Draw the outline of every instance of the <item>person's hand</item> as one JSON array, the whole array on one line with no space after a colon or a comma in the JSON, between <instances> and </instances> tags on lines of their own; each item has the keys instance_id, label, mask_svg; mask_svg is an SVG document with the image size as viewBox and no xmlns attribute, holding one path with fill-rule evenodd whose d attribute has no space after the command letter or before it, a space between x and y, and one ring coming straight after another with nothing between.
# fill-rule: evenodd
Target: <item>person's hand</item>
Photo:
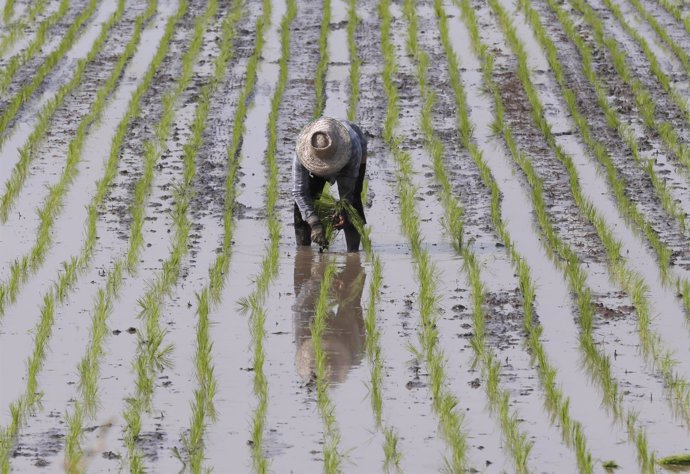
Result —
<instances>
[{"instance_id":1,"label":"person's hand","mask_svg":"<svg viewBox=\"0 0 690 474\"><path fill-rule=\"evenodd\" d=\"M311 226L311 237L312 241L316 243L322 247L328 247L328 242L326 238L325 231L321 223L317 222Z\"/></svg>"},{"instance_id":2,"label":"person's hand","mask_svg":"<svg viewBox=\"0 0 690 474\"><path fill-rule=\"evenodd\" d=\"M336 213L333 217L333 224L334 228L340 230L344 228L346 223L345 217L343 213L339 212L341 213Z\"/></svg>"}]
</instances>

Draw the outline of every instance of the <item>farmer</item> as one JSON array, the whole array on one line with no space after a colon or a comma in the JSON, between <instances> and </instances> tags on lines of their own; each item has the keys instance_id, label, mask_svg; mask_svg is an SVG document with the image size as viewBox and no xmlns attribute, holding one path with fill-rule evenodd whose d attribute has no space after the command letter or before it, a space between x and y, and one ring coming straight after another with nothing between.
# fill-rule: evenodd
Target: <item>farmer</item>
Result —
<instances>
[{"instance_id":1,"label":"farmer","mask_svg":"<svg viewBox=\"0 0 690 474\"><path fill-rule=\"evenodd\" d=\"M322 247L328 246L324 228L314 208L314 200L319 198L326 182L337 183L340 199L348 201L358 213L363 223L365 219L361 196L366 165L367 149L367 140L358 126L346 120L338 120L328 117L320 117L304 127L297 138L296 151L293 161L293 172L294 222L297 245L309 246L313 241ZM361 236L344 213L340 213L335 219L335 228L344 230L348 252L355 252L359 250Z\"/></svg>"}]
</instances>

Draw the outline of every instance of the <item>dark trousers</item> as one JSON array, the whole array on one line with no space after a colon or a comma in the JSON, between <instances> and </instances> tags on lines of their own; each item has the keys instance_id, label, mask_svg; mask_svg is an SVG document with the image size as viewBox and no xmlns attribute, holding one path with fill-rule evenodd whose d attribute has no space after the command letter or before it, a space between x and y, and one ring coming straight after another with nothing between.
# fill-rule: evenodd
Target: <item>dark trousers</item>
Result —
<instances>
[{"instance_id":1,"label":"dark trousers","mask_svg":"<svg viewBox=\"0 0 690 474\"><path fill-rule=\"evenodd\" d=\"M302 217L299 209L296 203L294 205L294 226L297 245L311 245L311 227ZM353 206L358 213L363 223L366 223L361 195L363 187L363 183L365 175L366 163L360 164L359 174L355 186L353 200ZM348 252L354 252L359 250L361 236L347 217L344 230ZM321 195L327 179L315 176L310 176L309 183L309 189L311 198L315 200L319 199Z\"/></svg>"}]
</instances>

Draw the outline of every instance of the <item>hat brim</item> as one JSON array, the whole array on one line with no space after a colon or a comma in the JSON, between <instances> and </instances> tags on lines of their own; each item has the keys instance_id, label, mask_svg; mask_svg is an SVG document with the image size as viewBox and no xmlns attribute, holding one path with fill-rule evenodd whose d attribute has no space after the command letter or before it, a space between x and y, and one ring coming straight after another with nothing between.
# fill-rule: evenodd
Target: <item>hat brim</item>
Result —
<instances>
[{"instance_id":1,"label":"hat brim","mask_svg":"<svg viewBox=\"0 0 690 474\"><path fill-rule=\"evenodd\" d=\"M308 171L317 176L324 177L331 176L340 171L349 162L352 149L352 143L350 134L346 126L341 122L335 119L328 117L321 117L313 121L303 128L298 137L296 145L296 151L298 158L301 163ZM335 145L336 149L332 156L326 159L317 156L311 144L311 136L317 132L327 132L330 136L332 141Z\"/></svg>"}]
</instances>

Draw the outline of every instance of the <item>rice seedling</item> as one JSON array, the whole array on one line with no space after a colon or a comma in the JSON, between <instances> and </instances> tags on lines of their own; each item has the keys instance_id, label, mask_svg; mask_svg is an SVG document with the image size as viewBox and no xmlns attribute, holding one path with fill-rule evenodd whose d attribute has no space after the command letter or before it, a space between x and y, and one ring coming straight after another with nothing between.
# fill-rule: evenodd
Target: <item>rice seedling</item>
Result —
<instances>
[{"instance_id":1,"label":"rice seedling","mask_svg":"<svg viewBox=\"0 0 690 474\"><path fill-rule=\"evenodd\" d=\"M69 6L69 0L61 0L57 10L39 25L35 37L24 50L11 58L0 71L0 92L6 91L14 76L21 66L25 64L41 51L47 39L47 32L64 17L68 10Z\"/></svg>"},{"instance_id":2,"label":"rice seedling","mask_svg":"<svg viewBox=\"0 0 690 474\"><path fill-rule=\"evenodd\" d=\"M510 412L508 391L499 387L500 366L492 350L486 345L484 328L486 316L484 305L484 285L481 279L480 270L475 254L470 248L463 246L463 209L455 197L443 163L444 145L434 130L431 114L435 101L434 94L430 87L427 75L429 60L427 53L420 48L418 41L418 21L414 0L405 0L403 10L408 23L407 50L416 65L415 72L422 99L420 123L427 150L432 159L436 179L440 186L440 200L445 212L445 222L450 239L457 254L463 258L465 271L470 283L473 306L474 335L471 344L476 358L481 367L483 376L488 379L485 385L490 408L499 416L504 438L512 454L516 472L524 473L529 471L527 462L532 445L526 434L520 431L517 414Z\"/></svg>"},{"instance_id":3,"label":"rice seedling","mask_svg":"<svg viewBox=\"0 0 690 474\"><path fill-rule=\"evenodd\" d=\"M321 281L319 295L315 308L315 312L311 327L311 338L314 354L317 397L317 405L325 426L324 433L324 472L330 474L341 472L342 460L342 454L339 450L340 435L336 422L333 403L328 394L328 376L327 355L322 346L322 336L326 327L330 303L329 295L335 271L335 261L331 259L326 267Z\"/></svg>"},{"instance_id":4,"label":"rice seedling","mask_svg":"<svg viewBox=\"0 0 690 474\"><path fill-rule=\"evenodd\" d=\"M685 213L681 210L671 194L666 183L655 173L652 161L643 158L639 152L640 146L632 129L621 118L615 108L610 105L609 100L610 93L592 66L592 51L579 35L572 21L558 4L547 0L556 14L567 36L576 46L583 59L581 63L583 74L592 85L596 95L597 103L605 115L609 127L617 132L630 151L634 160L646 173L664 210L671 216L677 220L682 229L686 230ZM574 111L574 93L568 86L553 43L542 26L538 15L527 1L520 1L521 6L535 33L537 39L547 54L547 58L561 87L568 106ZM587 132L582 131L583 137L592 151L599 160L603 161L609 180L619 180L609 164L610 158L599 142L591 137L591 131ZM661 248L658 236L651 235L653 231L643 226L643 230L659 255L668 253ZM632 215L630 211L624 211L628 218L639 222L639 218ZM584 130L581 119L577 118L576 121L581 130ZM613 186L614 191L619 195L621 186ZM667 259L660 258L660 263L667 263ZM627 204L621 207L631 207Z\"/></svg>"},{"instance_id":5,"label":"rice seedling","mask_svg":"<svg viewBox=\"0 0 690 474\"><path fill-rule=\"evenodd\" d=\"M604 33L603 22L596 12L582 0L571 0L571 5L581 14L584 21L592 27L595 41L601 46L605 47L611 55L614 67L621 78L631 89L635 97L637 105L646 126L657 131L668 148L686 168L690 169L690 151L685 144L680 142L678 134L672 125L658 122L655 118L656 104L651 100L651 95L639 79L634 77L627 63L627 55L616 41ZM671 86L670 79L661 69L657 59L644 38L630 26L622 16L620 9L609 0L605 0L606 7L611 11L621 24L627 33L635 39L643 50L650 63L651 71L672 101L685 115L686 122L690 124L690 110L686 98L681 95Z\"/></svg>"},{"instance_id":6,"label":"rice seedling","mask_svg":"<svg viewBox=\"0 0 690 474\"><path fill-rule=\"evenodd\" d=\"M257 404L252 417L252 456L255 472L264 473L268 471L268 461L264 453L263 435L268 405L268 383L263 368L265 357L263 346L263 338L265 334L265 322L266 310L264 302L271 284L277 275L281 226L276 210L279 191L278 186L279 173L277 160L278 142L277 125L280 107L288 78L288 63L290 56L290 27L297 13L297 7L294 0L289 0L280 25L281 55L279 63L279 77L272 99L267 126L268 144L265 152L267 181L265 201L269 239L260 274L255 280L256 288L248 298L249 304L251 331L253 337L254 355L254 391L257 398ZM270 4L264 13L270 18Z\"/></svg>"},{"instance_id":7,"label":"rice seedling","mask_svg":"<svg viewBox=\"0 0 690 474\"><path fill-rule=\"evenodd\" d=\"M191 226L188 215L188 210L192 194L192 183L196 175L195 158L202 143L210 108L211 98L228 72L228 63L233 56L232 47L235 35L235 25L242 14L242 3L238 0L231 5L230 11L222 22L222 35L219 53L214 62L213 73L208 82L201 88L191 127L191 135L183 148L183 168L182 181L177 188L173 214L174 234L171 239L171 251L162 268L146 294L140 298L141 314L144 328L140 332L139 348L133 366L136 376L136 390L129 400L122 417L128 422L123 432L128 455L126 461L133 472L145 471L143 455L137 444L140 431L142 414L151 409L155 375L171 364L172 345L165 345L166 331L160 327L159 319L163 304L178 279L182 262L188 247L187 243ZM197 349L196 364L201 387L195 392L195 403L192 408L192 427L189 435L184 438L184 443L189 455L190 466L193 472L200 472L203 459L202 438L206 415L214 417L212 401L215 390L215 383L210 356L211 345L208 339L208 310L214 288L200 292L197 298L197 313L199 317L197 328ZM267 21L262 15L257 22L257 48L247 64L247 84L255 82L256 64L259 59L263 42L262 29ZM230 165L228 174L234 178L237 169ZM245 90L240 101L246 105L248 94ZM213 10L217 3L212 0Z\"/></svg>"},{"instance_id":8,"label":"rice seedling","mask_svg":"<svg viewBox=\"0 0 690 474\"><path fill-rule=\"evenodd\" d=\"M658 234L631 200L626 191L627 185L620 176L604 144L595 138L585 114L577 106L575 93L569 86L557 55L557 49L546 33L540 22L538 14L532 9L527 0L521 0L521 6L546 54L547 58L562 91L564 99L585 143L606 171L606 176L615 197L619 209L628 222L633 222L645 236L657 254L660 272L666 280L669 271L671 251L660 239ZM643 165L639 156L637 143L628 127L624 127L616 112L608 103L606 87L600 84L589 63L588 77L592 80L598 95L598 100L612 123L612 127L618 131L629 146L637 162L646 169L653 183L657 183L657 195L661 192L660 200L667 203L666 209L670 210L673 216L677 217L680 225L685 226L684 212L678 210L675 202L670 196L667 188L658 178L650 164L646 160Z\"/></svg>"},{"instance_id":9,"label":"rice seedling","mask_svg":"<svg viewBox=\"0 0 690 474\"><path fill-rule=\"evenodd\" d=\"M633 204L626 204L622 198L619 202L621 207L629 209L623 213L631 218L642 230L657 253L659 266L662 277L662 282L667 285L675 283L686 309L690 309L688 294L690 286L685 278L677 275L673 278L670 277L670 261L671 251L660 240L657 234L651 229L651 225L645 221L636 209L631 209ZM671 365L657 363L663 373L668 385L675 394L677 400L675 404L686 419L690 416L689 412L683 401L687 399L690 393L685 394L687 383L678 379L673 373ZM648 325L649 321L647 315L641 320L641 337L645 342L643 346L645 353L658 361L667 359L668 353L655 346L661 343L656 335L649 333ZM646 308L648 304L641 294L645 286L640 276L631 274L625 267L614 269L614 272L628 289L636 295L636 299L642 307ZM550 1L548 2L557 13L569 36L574 36L572 24L564 15L559 6ZM591 58L591 53L584 46L581 38L575 37L578 41L580 50L585 58ZM597 158L604 156L603 145L595 145L594 148ZM573 115L581 128L584 121L581 115L578 119L574 113ZM622 193L615 191L617 187L623 187L619 184L611 186L617 196ZM607 173L610 180L613 173L608 170L613 165L607 165ZM612 259L617 263L620 257L614 255ZM536 35L544 42L544 38L540 34ZM591 72L591 63L587 66ZM589 141L585 135L585 142ZM651 163L647 165L651 170ZM645 315L649 311L644 309ZM552 67L558 69L557 65ZM522 7L528 8L528 5Z\"/></svg>"},{"instance_id":10,"label":"rice seedling","mask_svg":"<svg viewBox=\"0 0 690 474\"><path fill-rule=\"evenodd\" d=\"M544 391L545 406L551 415L552 419L560 422L562 436L564 441L576 451L578 466L581 472L593 472L592 456L587 447L586 439L583 435L581 423L572 419L570 415L569 402L556 382L556 369L549 361L544 348L540 341L541 329L535 322L533 314L533 305L535 297L535 287L527 262L517 251L511 239L500 211L500 191L483 157L480 149L473 140L473 131L470 119L465 90L459 76L460 66L455 52L450 42L447 15L441 0L434 0L434 6L442 44L448 64L449 79L455 98L457 113L458 129L462 144L468 151L479 170L484 184L491 192L491 218L495 229L505 246L519 280L524 312L523 327L527 335L527 345L531 349ZM490 64L490 53L485 49L480 49L480 56L486 64ZM474 46L479 46L477 30L471 29L471 33L474 40ZM443 167L437 170L437 174L446 174Z\"/></svg>"},{"instance_id":11,"label":"rice seedling","mask_svg":"<svg viewBox=\"0 0 690 474\"><path fill-rule=\"evenodd\" d=\"M76 176L83 152L83 148L89 128L98 120L106 106L108 99L118 83L122 72L136 50L142 29L155 12L156 3L152 0L147 4L146 15L137 17L133 35L126 45L113 70L104 84L97 90L94 102L91 105L88 113L80 122L77 129L68 146L65 166L57 183L51 186L41 208L37 210L39 217L39 224L36 234L36 240L31 250L13 263L10 269L10 276L6 281L0 282L4 299L0 301L0 317L4 312L7 304L14 302L20 288L41 265L53 242L52 231L55 221L61 210L64 198ZM117 9L103 26L98 43L104 42L110 29L124 14L124 1L120 0ZM107 191L107 184L101 189L97 189L97 194L101 199ZM86 243L91 247L95 242L95 236L89 236ZM103 44L94 44L97 52ZM125 114L125 121L132 117ZM97 210L89 208L89 213Z\"/></svg>"},{"instance_id":12,"label":"rice seedling","mask_svg":"<svg viewBox=\"0 0 690 474\"><path fill-rule=\"evenodd\" d=\"M278 198L277 123L280 104L287 82L290 33L290 26L297 12L296 2L290 0L280 25L281 53L278 83L272 99L267 128L269 140L266 152L267 172L266 200L267 222L270 240L262 264L262 270L255 280L255 289L245 300L239 301L244 310L250 312L250 325L254 358L254 392L258 403L253 413L251 428L251 448L254 471L264 473L268 471L268 460L263 453L263 436L268 404L268 384L263 368L265 357L263 345L266 311L263 305L272 281L276 277L278 266L278 249L280 237L280 224L275 207ZM207 327L210 286L206 286L198 297L201 303L198 307L199 322L197 328L197 377L200 387L195 393L196 399L193 405L193 419L190 434L186 441L192 472L200 472L203 449L202 439L206 413L214 418L213 401L215 387L213 379L209 337ZM256 46L247 69L257 71L265 41L264 36L270 25L272 6L270 1L264 0L262 14L256 22ZM256 75L247 78L241 94L241 102L247 103L256 83ZM246 107L237 107L235 124L242 124L246 118ZM229 159L236 159L238 149L234 149ZM230 165L236 169L238 163Z\"/></svg>"},{"instance_id":13,"label":"rice seedling","mask_svg":"<svg viewBox=\"0 0 690 474\"><path fill-rule=\"evenodd\" d=\"M576 46L583 59L582 63L583 71L588 79L593 85L597 94L597 103L605 112L610 127L616 128L630 149L633 157L648 175L664 209L677 220L683 229L687 231L684 212L678 207L663 181L659 178L654 170L652 160L644 160L639 154L639 148L631 128L622 122L608 102L609 93L603 84L598 78L592 66L593 53L575 27L572 19L568 16L560 5L552 0L547 0L549 6L557 16L567 36ZM670 268L671 264L671 252L660 240L658 236L654 236L649 226L643 224L641 228L657 254L663 284L668 285L675 283L682 297L685 308L690 310L690 286L687 280L678 275L673 276ZM630 73L622 58L617 62L619 66L619 73L623 77L629 77ZM662 123L658 129L663 130L667 137L674 133L667 124ZM612 54L620 54L615 46L611 44ZM639 92L648 100L649 96L644 90ZM541 35L537 34L538 39L544 43ZM633 82L633 86L639 82Z\"/></svg>"},{"instance_id":14,"label":"rice seedling","mask_svg":"<svg viewBox=\"0 0 690 474\"><path fill-rule=\"evenodd\" d=\"M350 59L349 77L350 97L348 104L347 115L348 120L353 121L355 120L359 98L359 86L361 74L360 72L361 60L358 56L357 51L357 46L355 38L355 34L359 21L356 9L356 0L348 0L348 10L347 33L348 48ZM366 196L366 192L363 192L364 196ZM367 200L364 197L364 202Z\"/></svg>"},{"instance_id":15,"label":"rice seedling","mask_svg":"<svg viewBox=\"0 0 690 474\"><path fill-rule=\"evenodd\" d=\"M658 460L658 464L662 466L669 467L673 467L690 466L690 454L684 454L680 455L675 455L662 458Z\"/></svg>"},{"instance_id":16,"label":"rice seedling","mask_svg":"<svg viewBox=\"0 0 690 474\"><path fill-rule=\"evenodd\" d=\"M234 113L232 141L227 151L228 169L225 184L225 210L223 218L224 233L221 250L209 269L209 282L197 295L197 351L196 358L198 387L192 405L192 418L189 433L182 439L189 457L192 472L200 472L203 460L203 437L207 417L213 419L215 415L213 403L215 395L215 381L211 356L211 345L208 332L208 316L211 308L220 303L220 294L225 283L229 265L234 233L234 210L237 192L235 184L240 163L240 150L250 96L253 92L256 80L256 71L263 46L263 32L270 21L270 13L267 17L264 10L256 25L256 44L247 66L248 74ZM282 50L279 85L280 94L274 94L272 108L276 114L281 95L287 82L287 60L286 60L289 43L284 43L289 31L282 27L281 32ZM275 152L277 145L277 135L274 127L269 131L268 159L270 168L277 166ZM296 7L293 0L289 0L286 16L282 20L284 25L287 17L293 18L296 13ZM268 199L274 205L277 197L269 184ZM217 62L216 73L221 74L224 68L221 64ZM220 53L230 59L231 50ZM236 7L238 13L242 2L237 2Z\"/></svg>"},{"instance_id":17,"label":"rice seedling","mask_svg":"<svg viewBox=\"0 0 690 474\"><path fill-rule=\"evenodd\" d=\"M0 147L8 137L8 128L15 118L21 107L32 95L45 80L58 63L67 53L75 41L82 27L85 23L93 14L96 10L98 2L95 0L90 0L88 4L77 17L65 33L56 49L52 51L38 68L30 81L23 85L17 93L13 96L0 116Z\"/></svg>"},{"instance_id":18,"label":"rice seedling","mask_svg":"<svg viewBox=\"0 0 690 474\"><path fill-rule=\"evenodd\" d=\"M37 16L43 13L47 5L47 0L38 0L32 4L27 13L26 18L21 18L7 26L7 32L0 39L0 56L4 56L10 47L16 43L24 34L25 29L34 24Z\"/></svg>"},{"instance_id":19,"label":"rice seedling","mask_svg":"<svg viewBox=\"0 0 690 474\"><path fill-rule=\"evenodd\" d=\"M3 8L3 20L5 24L9 23L11 19L14 14L14 0L6 0L5 4Z\"/></svg>"},{"instance_id":20,"label":"rice seedling","mask_svg":"<svg viewBox=\"0 0 690 474\"><path fill-rule=\"evenodd\" d=\"M447 469L453 472L460 472L467 468L466 437L462 430L462 417L456 408L459 400L447 389L443 353L438 344L438 332L435 321L438 316L437 308L438 296L436 292L436 269L428 253L423 246L418 213L415 200L415 190L410 177L412 172L411 157L400 146L401 138L394 133L399 117L398 93L394 79L397 69L394 46L390 39L392 18L390 10L390 0L380 0L378 7L381 29L381 45L384 62L383 80L387 103L387 107L384 128L384 138L389 147L397 165L397 179L396 190L400 199L399 211L403 233L407 236L420 286L418 298L420 322L419 339L421 350L416 354L425 364L430 376L430 386L433 402L433 408L439 420L440 432L450 451L450 459L446 459Z\"/></svg>"},{"instance_id":21,"label":"rice seedling","mask_svg":"<svg viewBox=\"0 0 690 474\"><path fill-rule=\"evenodd\" d=\"M384 368L382 349L380 340L381 334L377 322L378 305L381 299L380 291L383 280L382 273L383 266L380 257L375 253L370 236L371 229L365 226L356 210L345 200L342 205L348 217L362 237L362 245L368 260L371 264L371 277L368 291L369 301L364 322L364 327L366 335L365 348L370 368L370 380L369 385L371 405L376 427L384 434L384 468L385 472L400 471L400 463L402 456L398 448L398 435L392 427L383 421L383 400L382 391ZM350 0L348 4L348 41L350 53L350 98L348 104L348 120L355 120L357 106L359 102L360 60L357 53L357 45L355 39L355 31L359 21L356 12L356 0ZM366 203L368 187L365 179L362 192L362 201Z\"/></svg>"}]
</instances>

